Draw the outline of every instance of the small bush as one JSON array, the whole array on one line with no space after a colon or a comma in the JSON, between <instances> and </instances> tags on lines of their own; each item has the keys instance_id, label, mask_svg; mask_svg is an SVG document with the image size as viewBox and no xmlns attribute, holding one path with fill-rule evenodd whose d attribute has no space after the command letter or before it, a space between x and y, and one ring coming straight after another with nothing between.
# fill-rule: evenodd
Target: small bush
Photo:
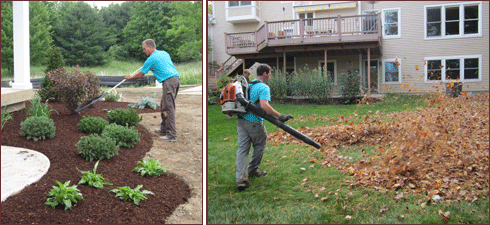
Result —
<instances>
[{"instance_id":1,"label":"small bush","mask_svg":"<svg viewBox=\"0 0 490 225\"><path fill-rule=\"evenodd\" d=\"M117 109L112 110L108 113L107 114L107 118L109 119L110 123L115 123L122 126L134 126L138 124L142 120L142 116L139 116L139 115L135 109L129 109L119 108Z\"/></svg>"},{"instance_id":2,"label":"small bush","mask_svg":"<svg viewBox=\"0 0 490 225\"><path fill-rule=\"evenodd\" d=\"M52 46L47 52L47 66L44 72L47 73L53 70L60 69L64 67L64 60L62 55L60 51L57 46Z\"/></svg>"},{"instance_id":3,"label":"small bush","mask_svg":"<svg viewBox=\"0 0 490 225\"><path fill-rule=\"evenodd\" d=\"M134 127L126 127L113 123L111 123L105 127L102 133L102 136L107 137L109 137L115 140L117 145L120 147L126 147L130 148L134 147L134 144L140 142L140 134L138 130L134 129Z\"/></svg>"},{"instance_id":4,"label":"small bush","mask_svg":"<svg viewBox=\"0 0 490 225\"><path fill-rule=\"evenodd\" d=\"M56 112L56 110L52 109L52 106L48 105L47 100L46 101L43 105L43 103L41 103L41 97L37 94L36 94L33 99L30 100L30 102L32 106L29 109L28 107L26 113L27 117L32 116L41 116L49 118L51 115L53 110L54 111Z\"/></svg>"},{"instance_id":5,"label":"small bush","mask_svg":"<svg viewBox=\"0 0 490 225\"><path fill-rule=\"evenodd\" d=\"M154 175L159 176L163 174L163 172L166 172L166 170L162 167L159 165L160 160L158 160L154 161L153 159L149 158L144 162L138 161L137 163L141 165L142 166L138 166L134 169L132 171L139 173L143 176L146 175L150 176Z\"/></svg>"},{"instance_id":6,"label":"small bush","mask_svg":"<svg viewBox=\"0 0 490 225\"><path fill-rule=\"evenodd\" d=\"M109 126L109 122L103 118L99 117L95 117L89 116L90 117L83 116L79 123L77 125L80 129L82 132L90 134L101 134L104 129L108 124Z\"/></svg>"},{"instance_id":7,"label":"small bush","mask_svg":"<svg viewBox=\"0 0 490 225\"><path fill-rule=\"evenodd\" d=\"M103 189L103 185L112 185L112 183L106 182L104 178L101 174L96 174L96 170L98 165L100 161L97 161L95 165L94 164L93 172L89 171L82 171L77 168L78 171L82 173L82 177L78 184L86 184L92 187Z\"/></svg>"},{"instance_id":8,"label":"small bush","mask_svg":"<svg viewBox=\"0 0 490 225\"><path fill-rule=\"evenodd\" d=\"M50 206L54 209L57 205L65 205L64 210L71 209L73 203L77 203L79 199L80 200L84 200L83 195L81 194L79 189L77 189L77 185L74 185L70 187L68 187L70 181L66 181L63 185L61 182L57 181L56 182L59 186L60 187L53 186L53 188L49 193L47 196L48 198L44 205Z\"/></svg>"},{"instance_id":9,"label":"small bush","mask_svg":"<svg viewBox=\"0 0 490 225\"><path fill-rule=\"evenodd\" d=\"M123 94L121 94L115 90L110 92L104 97L104 101L113 102L117 102L120 98L121 100L122 95Z\"/></svg>"},{"instance_id":10,"label":"small bush","mask_svg":"<svg viewBox=\"0 0 490 225\"><path fill-rule=\"evenodd\" d=\"M299 69L297 74L293 74L288 80L289 83L288 86L292 96L302 97L306 97L315 100L319 101L323 101L329 98L331 90L332 85L332 81L329 75L325 76L319 69L311 69L306 66L302 69Z\"/></svg>"},{"instance_id":11,"label":"small bush","mask_svg":"<svg viewBox=\"0 0 490 225\"><path fill-rule=\"evenodd\" d=\"M21 130L20 135L25 136L26 136L28 140L35 140L33 141L43 140L47 138L53 138L55 135L55 127L54 122L52 119L42 116L30 116L32 117L28 117L25 121L21 122Z\"/></svg>"},{"instance_id":12,"label":"small bush","mask_svg":"<svg viewBox=\"0 0 490 225\"><path fill-rule=\"evenodd\" d=\"M341 98L343 102L347 104L352 102L357 99L361 92L360 87L360 76L359 74L349 70L346 74L342 74L340 77L340 84L342 87L341 94Z\"/></svg>"},{"instance_id":13,"label":"small bush","mask_svg":"<svg viewBox=\"0 0 490 225\"><path fill-rule=\"evenodd\" d=\"M115 189L114 189L110 191L116 194L115 198L119 197L121 200L126 201L133 201L134 204L139 205L140 200L147 200L146 194L150 194L154 195L154 193L150 191L146 190L140 191L140 189L144 186L142 185L138 185L135 189L131 189L129 186L119 187Z\"/></svg>"},{"instance_id":14,"label":"small bush","mask_svg":"<svg viewBox=\"0 0 490 225\"><path fill-rule=\"evenodd\" d=\"M67 72L65 68L55 70L48 72L47 77L48 81L53 84L51 91L54 96L58 96L64 103L68 109L74 112L79 105L91 99L99 96L100 88L100 82L99 78L92 73L88 71L80 71L79 66L73 68L73 71Z\"/></svg>"},{"instance_id":15,"label":"small bush","mask_svg":"<svg viewBox=\"0 0 490 225\"><path fill-rule=\"evenodd\" d=\"M96 134L92 134L89 136L83 136L76 145L77 151L85 160L91 161L96 160L100 160L106 158L108 159L115 155L118 155L119 148L116 144L115 140L109 137L102 137Z\"/></svg>"},{"instance_id":16,"label":"small bush","mask_svg":"<svg viewBox=\"0 0 490 225\"><path fill-rule=\"evenodd\" d=\"M153 101L151 97L145 97L143 98L134 104L128 104L129 107L134 108L144 109L145 108L151 108L155 110L160 105L154 101Z\"/></svg>"}]
</instances>

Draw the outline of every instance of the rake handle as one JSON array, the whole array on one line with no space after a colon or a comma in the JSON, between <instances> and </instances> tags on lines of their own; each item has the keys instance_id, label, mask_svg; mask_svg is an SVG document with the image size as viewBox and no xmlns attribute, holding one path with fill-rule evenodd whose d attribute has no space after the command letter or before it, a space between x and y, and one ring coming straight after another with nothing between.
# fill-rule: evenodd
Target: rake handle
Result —
<instances>
[{"instance_id":1,"label":"rake handle","mask_svg":"<svg viewBox=\"0 0 490 225\"><path fill-rule=\"evenodd\" d=\"M108 93L112 91L116 88L121 84L127 80L125 79L123 79L123 80L108 91L105 93ZM131 74L131 78L133 76L143 68L141 67L135 71Z\"/></svg>"}]
</instances>

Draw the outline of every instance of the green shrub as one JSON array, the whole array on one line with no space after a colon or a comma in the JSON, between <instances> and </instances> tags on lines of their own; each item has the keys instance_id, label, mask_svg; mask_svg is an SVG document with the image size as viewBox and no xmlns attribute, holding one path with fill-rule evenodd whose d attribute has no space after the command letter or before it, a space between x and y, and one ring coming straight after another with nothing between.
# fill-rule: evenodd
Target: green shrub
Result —
<instances>
[{"instance_id":1,"label":"green shrub","mask_svg":"<svg viewBox=\"0 0 490 225\"><path fill-rule=\"evenodd\" d=\"M160 105L154 101L153 101L151 97L145 97L143 98L134 104L127 104L132 108L137 108L142 109L147 108L151 108L155 110Z\"/></svg>"},{"instance_id":2,"label":"green shrub","mask_svg":"<svg viewBox=\"0 0 490 225\"><path fill-rule=\"evenodd\" d=\"M53 84L51 91L54 96L58 96L60 100L62 100L68 109L74 112L79 105L91 99L99 96L100 88L100 82L99 78L92 73L88 71L80 71L80 68L78 66L73 68L73 71L67 72L65 68L55 70L48 72L47 77L48 81Z\"/></svg>"},{"instance_id":3,"label":"green shrub","mask_svg":"<svg viewBox=\"0 0 490 225\"><path fill-rule=\"evenodd\" d=\"M57 46L53 46L47 50L47 63L46 68L44 72L47 73L53 70L60 69L64 67L64 63L65 63L62 55L60 51Z\"/></svg>"},{"instance_id":4,"label":"green shrub","mask_svg":"<svg viewBox=\"0 0 490 225\"><path fill-rule=\"evenodd\" d=\"M90 134L101 134L104 129L108 124L109 126L109 122L103 118L99 117L87 116L89 117L83 116L79 123L77 125L80 129L82 132Z\"/></svg>"},{"instance_id":5,"label":"green shrub","mask_svg":"<svg viewBox=\"0 0 490 225\"><path fill-rule=\"evenodd\" d=\"M121 94L115 90L114 90L110 92L104 97L104 101L113 102L117 102L120 98L121 100L122 95L123 94Z\"/></svg>"},{"instance_id":6,"label":"green shrub","mask_svg":"<svg viewBox=\"0 0 490 225\"><path fill-rule=\"evenodd\" d=\"M359 74L349 70L346 74L342 74L340 77L340 84L342 88L341 93L341 98L344 103L351 103L355 100L357 99L361 92L360 87L360 76Z\"/></svg>"},{"instance_id":7,"label":"green shrub","mask_svg":"<svg viewBox=\"0 0 490 225\"><path fill-rule=\"evenodd\" d=\"M103 185L112 185L112 183L106 182L105 181L104 177L100 174L96 174L96 170L100 161L101 160L97 161L95 165L94 164L93 172L89 171L82 171L77 168L78 171L82 173L82 177L78 184L88 184L89 186L98 188L103 189Z\"/></svg>"},{"instance_id":8,"label":"green shrub","mask_svg":"<svg viewBox=\"0 0 490 225\"><path fill-rule=\"evenodd\" d=\"M311 69L306 66L302 69L299 69L297 74L290 75L288 80L289 82L288 87L290 91L292 96L300 97L304 97L315 100L319 101L323 101L329 98L331 93L332 81L329 75L325 76L320 70L316 69Z\"/></svg>"},{"instance_id":9,"label":"green shrub","mask_svg":"<svg viewBox=\"0 0 490 225\"><path fill-rule=\"evenodd\" d=\"M287 98L287 82L285 77L283 73L279 71L277 72L279 73L273 72L272 71L271 78L268 83L268 85L270 88L271 98L275 100L283 100Z\"/></svg>"},{"instance_id":10,"label":"green shrub","mask_svg":"<svg viewBox=\"0 0 490 225\"><path fill-rule=\"evenodd\" d=\"M115 140L109 137L102 137L96 134L92 134L89 136L83 136L76 145L77 151L83 158L89 161L100 160L106 158L108 159L115 155L118 155L119 148L116 144Z\"/></svg>"},{"instance_id":11,"label":"green shrub","mask_svg":"<svg viewBox=\"0 0 490 225\"><path fill-rule=\"evenodd\" d=\"M138 124L142 120L142 116L139 116L139 115L135 109L129 109L120 108L112 110L111 111L107 113L107 119L108 117L110 123L115 123L119 125L126 126L134 126Z\"/></svg>"},{"instance_id":12,"label":"green shrub","mask_svg":"<svg viewBox=\"0 0 490 225\"><path fill-rule=\"evenodd\" d=\"M138 185L135 189L131 189L129 186L119 187L116 189L111 190L111 192L113 192L117 195L114 197L119 197L121 200L126 201L133 201L134 204L139 205L140 200L145 200L147 199L146 194L150 194L154 195L154 193L150 191L146 190L140 191L140 189L144 186L142 185Z\"/></svg>"},{"instance_id":13,"label":"green shrub","mask_svg":"<svg viewBox=\"0 0 490 225\"><path fill-rule=\"evenodd\" d=\"M158 160L154 161L153 159L149 158L144 162L138 161L137 163L141 165L142 166L138 166L134 169L132 171L139 173L143 176L146 175L150 176L154 175L159 176L164 172L166 172L166 170L162 167L159 164L160 160Z\"/></svg>"},{"instance_id":14,"label":"green shrub","mask_svg":"<svg viewBox=\"0 0 490 225\"><path fill-rule=\"evenodd\" d=\"M28 117L25 121L21 122L21 130L20 135L25 136L26 136L28 140L35 140L33 141L43 140L47 138L53 138L55 135L55 127L54 122L52 119L42 116L30 116L32 117Z\"/></svg>"},{"instance_id":15,"label":"green shrub","mask_svg":"<svg viewBox=\"0 0 490 225\"><path fill-rule=\"evenodd\" d=\"M51 116L52 112L53 111L57 112L56 110L52 109L52 106L48 105L47 100L46 101L43 105L43 103L41 103L41 97L38 95L40 94L35 94L34 98L30 100L30 102L32 106L29 109L28 107L26 113L27 117L32 116L41 116L49 118Z\"/></svg>"},{"instance_id":16,"label":"green shrub","mask_svg":"<svg viewBox=\"0 0 490 225\"><path fill-rule=\"evenodd\" d=\"M3 131L3 128L7 121L11 119L13 120L12 116L7 112L6 107L4 107L1 112L1 128Z\"/></svg>"},{"instance_id":17,"label":"green shrub","mask_svg":"<svg viewBox=\"0 0 490 225\"><path fill-rule=\"evenodd\" d=\"M57 205L63 205L65 206L64 210L71 209L72 205L72 202L77 203L80 199L84 200L84 199L78 188L77 190L77 185L74 185L70 187L68 187L70 181L66 181L63 185L61 182L57 181L56 182L59 186L60 187L53 186L53 188L49 193L47 196L48 198L44 205L50 206L54 209Z\"/></svg>"},{"instance_id":18,"label":"green shrub","mask_svg":"<svg viewBox=\"0 0 490 225\"><path fill-rule=\"evenodd\" d=\"M140 142L140 134L138 130L134 129L134 127L126 127L113 123L109 124L104 129L101 136L108 137L109 137L115 140L117 145L120 147L134 147L134 144Z\"/></svg>"},{"instance_id":19,"label":"green shrub","mask_svg":"<svg viewBox=\"0 0 490 225\"><path fill-rule=\"evenodd\" d=\"M126 48L123 47L125 46L121 46L116 44L117 45L112 45L107 52L108 54L109 59L112 60L124 61L130 58L129 54Z\"/></svg>"}]
</instances>

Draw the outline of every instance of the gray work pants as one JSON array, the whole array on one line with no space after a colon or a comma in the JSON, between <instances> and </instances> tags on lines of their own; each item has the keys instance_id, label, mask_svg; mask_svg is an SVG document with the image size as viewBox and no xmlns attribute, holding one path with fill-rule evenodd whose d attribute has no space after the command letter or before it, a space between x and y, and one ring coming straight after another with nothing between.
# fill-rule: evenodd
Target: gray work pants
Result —
<instances>
[{"instance_id":1,"label":"gray work pants","mask_svg":"<svg viewBox=\"0 0 490 225\"><path fill-rule=\"evenodd\" d=\"M172 139L177 137L175 122L175 101L180 85L180 77L172 77L162 82L162 86L163 90L161 102L161 116L162 120L160 130L164 133L166 133L167 137Z\"/></svg>"},{"instance_id":2,"label":"gray work pants","mask_svg":"<svg viewBox=\"0 0 490 225\"><path fill-rule=\"evenodd\" d=\"M261 163L263 155L267 140L267 132L263 122L260 124L255 123L242 119L237 119L238 148L236 158L236 182L248 180L248 174L257 171ZM254 149L252 155L250 163L248 161L250 148L252 144Z\"/></svg>"}]
</instances>

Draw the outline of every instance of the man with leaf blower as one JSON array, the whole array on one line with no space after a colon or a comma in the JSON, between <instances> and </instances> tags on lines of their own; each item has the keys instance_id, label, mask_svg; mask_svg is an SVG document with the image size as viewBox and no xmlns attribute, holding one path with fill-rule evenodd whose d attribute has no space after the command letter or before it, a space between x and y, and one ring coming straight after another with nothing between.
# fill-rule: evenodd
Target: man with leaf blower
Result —
<instances>
[{"instance_id":1,"label":"man with leaf blower","mask_svg":"<svg viewBox=\"0 0 490 225\"><path fill-rule=\"evenodd\" d=\"M157 50L153 39L147 39L142 43L143 51L148 57L140 71L135 76L126 76L125 79L132 80L140 79L151 70L155 76L156 80L162 84L163 90L161 104L161 116L162 120L160 128L155 131L159 135L163 136L160 140L171 142L176 142L177 134L175 124L175 101L180 85L180 77L168 53L162 50Z\"/></svg>"},{"instance_id":2,"label":"man with leaf blower","mask_svg":"<svg viewBox=\"0 0 490 225\"><path fill-rule=\"evenodd\" d=\"M259 177L266 176L267 171L259 171L259 167L262 159L267 140L267 132L264 125L263 118L259 117L249 111L238 115L237 125L238 143L238 147L236 159L236 176L237 188L241 191L247 189L251 184L247 178L252 176ZM270 80L271 72L271 67L265 64L262 64L257 67L257 78L250 82L250 101L255 103L261 107L265 112L273 116L278 117L281 122L285 122L291 118L295 118L291 115L283 115L276 111L269 103L271 100L269 86L265 84ZM251 161L248 162L249 151L252 144L254 149L252 155Z\"/></svg>"}]
</instances>

